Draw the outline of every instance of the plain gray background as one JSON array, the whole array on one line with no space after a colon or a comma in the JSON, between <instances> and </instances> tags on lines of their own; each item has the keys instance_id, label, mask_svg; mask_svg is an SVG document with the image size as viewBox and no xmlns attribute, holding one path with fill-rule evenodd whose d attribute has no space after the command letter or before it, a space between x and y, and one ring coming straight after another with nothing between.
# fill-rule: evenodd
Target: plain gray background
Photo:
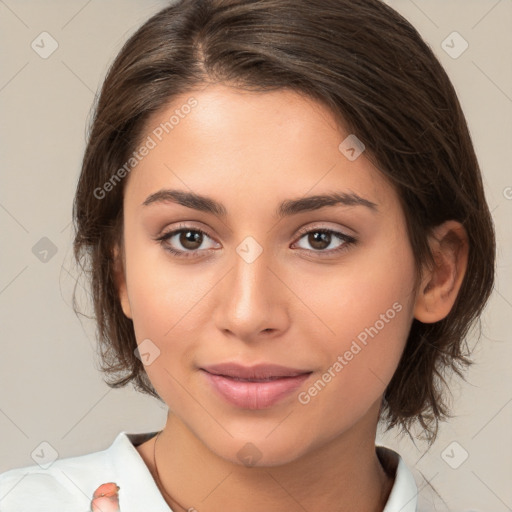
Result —
<instances>
[{"instance_id":1,"label":"plain gray background","mask_svg":"<svg viewBox=\"0 0 512 512\"><path fill-rule=\"evenodd\" d=\"M1 345L0 370L0 471L34 464L31 454L45 441L63 458L107 448L119 431L142 432L162 429L167 411L158 401L135 392L131 387L120 390L108 389L96 367L94 323L76 318L71 308L71 293L77 277L71 254L71 205L84 147L91 106L105 72L129 34L169 2L133 0L46 1L0 0L0 69L1 155L0 224L2 230L0 276ZM412 469L419 471L437 488L450 510L512 511L512 396L510 327L508 321L512 313L511 247L512 167L512 0L389 0L390 4L416 27L439 58L453 82L465 112L482 169L488 201L495 220L498 246L496 288L482 319L483 334L474 354L475 364L467 374L468 383L453 380L453 419L441 426L439 438L427 453L425 444L397 436L394 430L377 440L399 451ZM51 49L51 40L41 32L48 32L59 47L45 59L30 45L45 36L45 51Z\"/></svg>"}]
</instances>

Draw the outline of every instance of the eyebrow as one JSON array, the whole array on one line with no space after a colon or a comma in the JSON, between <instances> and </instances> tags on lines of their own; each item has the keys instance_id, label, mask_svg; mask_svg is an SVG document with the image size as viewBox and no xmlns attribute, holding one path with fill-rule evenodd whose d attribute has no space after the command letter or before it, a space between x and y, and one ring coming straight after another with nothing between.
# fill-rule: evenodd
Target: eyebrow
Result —
<instances>
[{"instance_id":1,"label":"eyebrow","mask_svg":"<svg viewBox=\"0 0 512 512\"><path fill-rule=\"evenodd\" d=\"M278 207L275 214L278 218L283 218L304 212L316 210L325 207L340 205L351 206L363 206L368 208L374 213L378 212L378 207L375 203L356 194L351 192L335 192L327 194L308 196L297 199L292 199L284 200ZM224 218L227 216L227 210L223 204L210 197L191 192L173 189L162 189L148 196L142 204L146 206L157 203L175 203L189 208L208 213Z\"/></svg>"}]
</instances>

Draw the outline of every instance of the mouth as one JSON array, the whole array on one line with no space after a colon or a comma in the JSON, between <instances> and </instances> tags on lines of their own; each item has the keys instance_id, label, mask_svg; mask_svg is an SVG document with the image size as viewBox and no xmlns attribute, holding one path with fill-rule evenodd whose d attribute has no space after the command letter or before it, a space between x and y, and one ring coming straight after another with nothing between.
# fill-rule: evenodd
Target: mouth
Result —
<instances>
[{"instance_id":1,"label":"mouth","mask_svg":"<svg viewBox=\"0 0 512 512\"><path fill-rule=\"evenodd\" d=\"M300 376L312 372L309 370L305 370L272 364L260 364L252 366L246 366L234 363L223 363L221 364L213 365L202 367L201 369L213 375L219 375L232 378L238 380L243 380L257 382L263 382L283 378Z\"/></svg>"},{"instance_id":2,"label":"mouth","mask_svg":"<svg viewBox=\"0 0 512 512\"><path fill-rule=\"evenodd\" d=\"M263 409L271 407L296 390L311 375L312 371L286 367L272 364L261 364L249 367L232 363L219 364L200 368L215 392L230 404L240 408L251 409Z\"/></svg>"},{"instance_id":3,"label":"mouth","mask_svg":"<svg viewBox=\"0 0 512 512\"><path fill-rule=\"evenodd\" d=\"M219 374L211 374L213 375L217 375L223 377L228 378L235 381L248 382L268 382L280 379L292 378L294 377L286 376L278 376L256 379L258 378L245 378L235 377Z\"/></svg>"}]
</instances>

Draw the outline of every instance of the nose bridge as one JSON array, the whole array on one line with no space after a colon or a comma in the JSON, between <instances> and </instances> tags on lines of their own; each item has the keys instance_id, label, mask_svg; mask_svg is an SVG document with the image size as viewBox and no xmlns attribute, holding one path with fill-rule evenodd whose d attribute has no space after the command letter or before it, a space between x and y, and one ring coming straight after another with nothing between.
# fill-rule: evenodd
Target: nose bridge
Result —
<instances>
[{"instance_id":1,"label":"nose bridge","mask_svg":"<svg viewBox=\"0 0 512 512\"><path fill-rule=\"evenodd\" d=\"M248 310L263 306L268 300L267 296L270 289L269 279L271 274L268 268L271 264L269 260L270 251L266 249L252 236L247 236L236 248L236 257L234 257L234 265L231 288L232 287L233 306L237 312L250 311Z\"/></svg>"},{"instance_id":2,"label":"nose bridge","mask_svg":"<svg viewBox=\"0 0 512 512\"><path fill-rule=\"evenodd\" d=\"M282 301L286 299L279 287L283 286L270 269L273 265L272 258L272 252L269 248L265 248L251 236L247 236L235 249L232 261L232 268L226 277L221 292L222 296L216 319L219 328L228 329L242 338L257 334L266 329L279 329L283 327L282 322L285 317L286 306Z\"/></svg>"}]
</instances>

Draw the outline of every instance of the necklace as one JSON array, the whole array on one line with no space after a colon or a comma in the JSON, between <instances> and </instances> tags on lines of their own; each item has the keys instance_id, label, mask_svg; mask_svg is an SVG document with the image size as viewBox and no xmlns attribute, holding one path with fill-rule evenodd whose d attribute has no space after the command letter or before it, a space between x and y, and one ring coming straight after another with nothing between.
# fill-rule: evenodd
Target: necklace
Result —
<instances>
[{"instance_id":1,"label":"necklace","mask_svg":"<svg viewBox=\"0 0 512 512\"><path fill-rule=\"evenodd\" d=\"M191 510L184 507L171 496L165 489L160 479L156 462L156 444L158 437L161 433L163 431L159 431L155 439L154 445L153 456L153 462L155 470L155 474L157 482L158 483L160 488L167 496L167 497L171 499L173 503L176 503L180 508L186 512L187 512Z\"/></svg>"}]
</instances>

